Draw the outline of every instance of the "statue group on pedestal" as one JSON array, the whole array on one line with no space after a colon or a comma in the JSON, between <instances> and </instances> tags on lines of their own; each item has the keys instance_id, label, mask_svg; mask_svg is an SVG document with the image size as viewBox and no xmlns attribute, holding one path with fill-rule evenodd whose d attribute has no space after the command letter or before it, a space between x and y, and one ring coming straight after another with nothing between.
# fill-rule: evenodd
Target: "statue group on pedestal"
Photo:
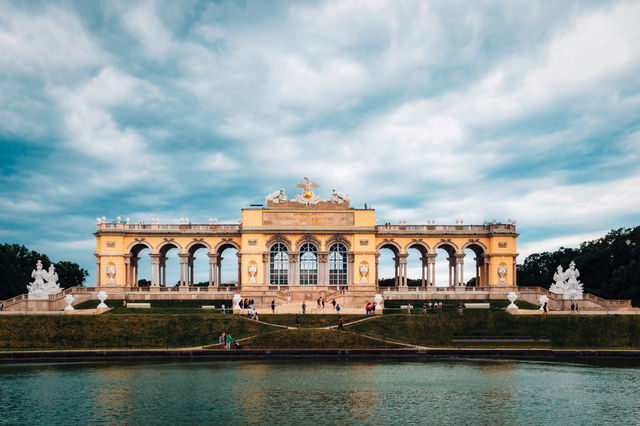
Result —
<instances>
[{"instance_id":1,"label":"statue group on pedestal","mask_svg":"<svg viewBox=\"0 0 640 426\"><path fill-rule=\"evenodd\" d=\"M549 289L550 292L562 295L564 299L570 299L577 300L582 299L583 293L583 284L578 279L580 275L579 270L575 267L575 263L572 261L566 271L563 271L562 266L559 265L556 272L553 277L554 282Z\"/></svg>"},{"instance_id":2,"label":"statue group on pedestal","mask_svg":"<svg viewBox=\"0 0 640 426\"><path fill-rule=\"evenodd\" d=\"M27 285L29 299L47 299L50 294L56 294L60 292L61 288L57 282L58 276L52 263L48 271L42 268L42 263L39 259L37 262L36 269L32 271L31 277L35 280Z\"/></svg>"}]
</instances>

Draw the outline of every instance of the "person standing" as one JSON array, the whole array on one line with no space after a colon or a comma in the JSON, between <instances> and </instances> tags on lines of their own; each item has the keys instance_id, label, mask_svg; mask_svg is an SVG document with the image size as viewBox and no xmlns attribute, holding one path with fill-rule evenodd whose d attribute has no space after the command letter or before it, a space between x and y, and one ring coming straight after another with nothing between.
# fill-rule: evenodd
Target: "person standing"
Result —
<instances>
[{"instance_id":1,"label":"person standing","mask_svg":"<svg viewBox=\"0 0 640 426\"><path fill-rule=\"evenodd\" d=\"M322 308L323 310L325 307L325 299L323 296L321 300Z\"/></svg>"},{"instance_id":2,"label":"person standing","mask_svg":"<svg viewBox=\"0 0 640 426\"><path fill-rule=\"evenodd\" d=\"M275 300L272 300L271 305L271 309L273 314L275 314Z\"/></svg>"},{"instance_id":3,"label":"person standing","mask_svg":"<svg viewBox=\"0 0 640 426\"><path fill-rule=\"evenodd\" d=\"M226 337L225 341L226 345L226 349L229 350L231 348L231 344L233 340L234 340L230 334L227 334Z\"/></svg>"},{"instance_id":4,"label":"person standing","mask_svg":"<svg viewBox=\"0 0 640 426\"><path fill-rule=\"evenodd\" d=\"M340 317L339 316L338 323L338 330L344 330L344 320Z\"/></svg>"},{"instance_id":5,"label":"person standing","mask_svg":"<svg viewBox=\"0 0 640 426\"><path fill-rule=\"evenodd\" d=\"M338 312L339 314L340 310L340 305L338 304L337 303L335 308L337 313Z\"/></svg>"},{"instance_id":6,"label":"person standing","mask_svg":"<svg viewBox=\"0 0 640 426\"><path fill-rule=\"evenodd\" d=\"M4 309L4 304L2 303L0 303L0 311L1 313Z\"/></svg>"},{"instance_id":7,"label":"person standing","mask_svg":"<svg viewBox=\"0 0 640 426\"><path fill-rule=\"evenodd\" d=\"M333 308L335 309L336 305L336 302L334 298L332 301Z\"/></svg>"},{"instance_id":8,"label":"person standing","mask_svg":"<svg viewBox=\"0 0 640 426\"><path fill-rule=\"evenodd\" d=\"M423 305L423 314L426 314L427 312L427 305L426 301Z\"/></svg>"},{"instance_id":9,"label":"person standing","mask_svg":"<svg viewBox=\"0 0 640 426\"><path fill-rule=\"evenodd\" d=\"M546 301L543 306L543 314L547 314L548 312L548 306Z\"/></svg>"},{"instance_id":10,"label":"person standing","mask_svg":"<svg viewBox=\"0 0 640 426\"><path fill-rule=\"evenodd\" d=\"M407 307L408 314L411 314L412 305L409 303L408 302Z\"/></svg>"},{"instance_id":11,"label":"person standing","mask_svg":"<svg viewBox=\"0 0 640 426\"><path fill-rule=\"evenodd\" d=\"M300 317L297 313L296 318L296 327L299 328L300 328Z\"/></svg>"},{"instance_id":12,"label":"person standing","mask_svg":"<svg viewBox=\"0 0 640 426\"><path fill-rule=\"evenodd\" d=\"M302 314L304 315L306 312L306 304L303 300L302 307Z\"/></svg>"}]
</instances>

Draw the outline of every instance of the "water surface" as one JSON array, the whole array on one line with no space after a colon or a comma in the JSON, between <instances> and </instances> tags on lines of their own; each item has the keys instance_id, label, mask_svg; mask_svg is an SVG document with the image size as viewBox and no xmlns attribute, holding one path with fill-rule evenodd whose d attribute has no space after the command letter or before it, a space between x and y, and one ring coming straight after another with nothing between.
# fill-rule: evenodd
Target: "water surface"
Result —
<instances>
[{"instance_id":1,"label":"water surface","mask_svg":"<svg viewBox=\"0 0 640 426\"><path fill-rule=\"evenodd\" d=\"M214 424L336 424L422 424L426 423L463 424L640 424L640 368L623 368L511 361L435 361L413 362L385 361L305 361L250 361L187 363L115 363L0 365L0 423L17 424Z\"/></svg>"}]
</instances>

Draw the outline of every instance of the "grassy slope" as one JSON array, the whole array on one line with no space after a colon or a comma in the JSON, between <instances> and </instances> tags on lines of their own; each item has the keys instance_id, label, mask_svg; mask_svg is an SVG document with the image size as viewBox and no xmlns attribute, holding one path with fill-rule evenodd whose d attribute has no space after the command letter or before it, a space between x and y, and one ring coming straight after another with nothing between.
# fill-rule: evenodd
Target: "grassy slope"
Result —
<instances>
[{"instance_id":1,"label":"grassy slope","mask_svg":"<svg viewBox=\"0 0 640 426\"><path fill-rule=\"evenodd\" d=\"M398 348L402 346L386 343L347 331L316 329L312 330L306 329L296 329L294 330L279 330L259 335L242 342L243 349L345 349L369 349Z\"/></svg>"},{"instance_id":2,"label":"grassy slope","mask_svg":"<svg viewBox=\"0 0 640 426\"><path fill-rule=\"evenodd\" d=\"M217 299L213 300L142 300L128 300L129 303L134 302L151 303L151 308L174 309L200 309L204 305L214 305L219 308L224 304L228 307L231 306L232 300L221 300ZM97 307L100 302L99 300L89 300L73 306L76 309L93 309ZM108 299L104 302L109 308L118 307L122 307L122 299Z\"/></svg>"},{"instance_id":3,"label":"grassy slope","mask_svg":"<svg viewBox=\"0 0 640 426\"><path fill-rule=\"evenodd\" d=\"M454 312L445 312L440 315L386 315L346 327L351 331L402 342L426 346L454 346L452 339L454 334L463 335L479 334L484 335L527 335L537 339L547 335L553 348L640 348L640 316L592 315L512 316L504 312L486 312L466 311L462 316Z\"/></svg>"},{"instance_id":4,"label":"grassy slope","mask_svg":"<svg viewBox=\"0 0 640 426\"><path fill-rule=\"evenodd\" d=\"M365 317L367 315L348 315L326 314L306 314L304 315L300 315L301 328L320 328L328 326L336 326L338 323L338 318L341 316L345 322L345 324ZM296 327L296 314L266 314L264 315L260 315L259 319L265 322L293 327Z\"/></svg>"},{"instance_id":5,"label":"grassy slope","mask_svg":"<svg viewBox=\"0 0 640 426\"><path fill-rule=\"evenodd\" d=\"M274 327L258 323L230 315L203 316L191 315L153 315L91 316L75 315L71 316L57 315L9 315L0 317L0 348L7 349L51 348L57 349L100 348L133 348L192 347L215 343L222 331L230 332L236 339L272 330Z\"/></svg>"}]
</instances>

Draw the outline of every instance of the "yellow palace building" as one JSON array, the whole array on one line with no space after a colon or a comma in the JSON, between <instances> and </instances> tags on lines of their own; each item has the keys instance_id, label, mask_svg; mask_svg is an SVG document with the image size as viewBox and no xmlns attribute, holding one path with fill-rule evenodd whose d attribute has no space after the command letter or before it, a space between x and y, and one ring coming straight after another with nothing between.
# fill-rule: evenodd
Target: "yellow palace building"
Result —
<instances>
[{"instance_id":1,"label":"yellow palace building","mask_svg":"<svg viewBox=\"0 0 640 426\"><path fill-rule=\"evenodd\" d=\"M350 207L350 197L334 189L328 201L313 192L317 185L306 178L298 186L302 191L289 200L283 189L266 196L265 204L244 209L238 224L193 224L186 221L178 224L136 224L98 220L96 233L97 286L159 293L164 292L235 293L261 301L277 297L291 301L336 296L358 303L380 292L387 298L411 292L412 297L428 298L430 293L484 293L478 299L494 293L502 296L516 287L516 224L486 223L482 225L438 225L431 223L417 225L378 223L373 209ZM395 279L392 287L379 287L378 260L382 249L392 250L395 264ZM409 249L417 249L421 254L421 275L420 286L409 287L407 281L407 258ZM231 283L221 283L221 258L234 251L238 252L238 279ZM193 267L196 250L199 256L206 251L209 267L208 286L195 288ZM146 248L150 251L151 267L151 285L144 289L138 289L139 253ZM180 262L179 286L167 287L166 263L170 249L178 249ZM435 287L437 248L447 253L449 270L447 287ZM471 249L475 255L475 285L471 287L464 284L464 258L466 249ZM176 282L178 277L170 277L170 283Z\"/></svg>"}]
</instances>

